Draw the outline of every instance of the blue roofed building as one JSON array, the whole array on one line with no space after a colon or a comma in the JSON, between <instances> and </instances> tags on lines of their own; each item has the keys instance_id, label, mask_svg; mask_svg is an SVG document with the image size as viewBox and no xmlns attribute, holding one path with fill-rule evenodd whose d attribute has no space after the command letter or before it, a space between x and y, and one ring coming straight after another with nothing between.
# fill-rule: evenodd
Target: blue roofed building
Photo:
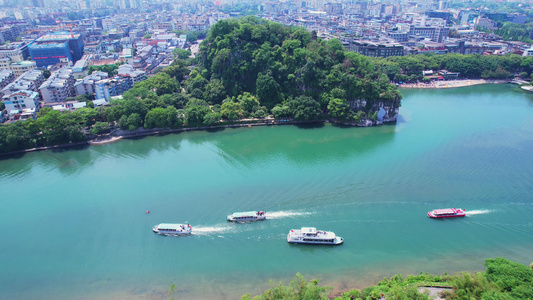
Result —
<instances>
[{"instance_id":1,"label":"blue roofed building","mask_svg":"<svg viewBox=\"0 0 533 300\"><path fill-rule=\"evenodd\" d=\"M49 34L43 35L28 46L29 52L31 57L36 63L38 68L44 67L58 63L62 60L67 59L74 63L82 58L84 45L81 35L68 32L57 32Z\"/></svg>"}]
</instances>

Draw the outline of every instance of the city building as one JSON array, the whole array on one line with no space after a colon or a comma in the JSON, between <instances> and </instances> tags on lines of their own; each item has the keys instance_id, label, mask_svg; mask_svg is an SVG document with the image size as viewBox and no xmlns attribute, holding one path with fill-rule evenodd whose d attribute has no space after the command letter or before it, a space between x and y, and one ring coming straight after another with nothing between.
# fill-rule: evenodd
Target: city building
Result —
<instances>
[{"instance_id":1,"label":"city building","mask_svg":"<svg viewBox=\"0 0 533 300\"><path fill-rule=\"evenodd\" d=\"M95 87L96 99L105 99L107 102L113 96L121 95L128 90L133 86L133 82L130 76L126 75L118 75L112 78L104 79L96 82Z\"/></svg>"},{"instance_id":2,"label":"city building","mask_svg":"<svg viewBox=\"0 0 533 300\"><path fill-rule=\"evenodd\" d=\"M22 110L28 108L32 109L38 108L40 100L39 92L25 90L21 90L9 95L2 96L2 100L9 114L19 113Z\"/></svg>"},{"instance_id":3,"label":"city building","mask_svg":"<svg viewBox=\"0 0 533 300\"><path fill-rule=\"evenodd\" d=\"M15 80L15 78L16 78L11 70L1 70L0 73L0 89L2 89Z\"/></svg>"},{"instance_id":4,"label":"city building","mask_svg":"<svg viewBox=\"0 0 533 300\"><path fill-rule=\"evenodd\" d=\"M10 43L5 45L1 45L0 48L0 58L9 58L11 62L16 63L21 61L29 57L28 45L24 42L12 42Z\"/></svg>"},{"instance_id":5,"label":"city building","mask_svg":"<svg viewBox=\"0 0 533 300\"><path fill-rule=\"evenodd\" d=\"M146 79L146 72L139 70L135 70L132 65L128 64L125 64L118 67L117 74L120 75L127 75L131 77L133 85L137 83Z\"/></svg>"},{"instance_id":6,"label":"city building","mask_svg":"<svg viewBox=\"0 0 533 300\"><path fill-rule=\"evenodd\" d=\"M10 70L11 60L8 58L0 58L0 69L3 70Z\"/></svg>"},{"instance_id":7,"label":"city building","mask_svg":"<svg viewBox=\"0 0 533 300\"><path fill-rule=\"evenodd\" d=\"M409 33L407 32L395 31L391 31L387 33L388 37L398 42L407 42L409 37Z\"/></svg>"},{"instance_id":8,"label":"city building","mask_svg":"<svg viewBox=\"0 0 533 300\"><path fill-rule=\"evenodd\" d=\"M75 80L73 76L72 68L63 68L59 70L54 72L53 72L48 80L43 83L39 88L43 99L43 105L49 105L54 104L58 102L63 102L69 97L75 96L74 88Z\"/></svg>"},{"instance_id":9,"label":"city building","mask_svg":"<svg viewBox=\"0 0 533 300\"><path fill-rule=\"evenodd\" d=\"M31 57L37 64L37 67L44 67L61 62L61 59L67 59L74 63L82 58L84 45L81 35L67 32L57 32L45 35L40 37L28 46Z\"/></svg>"},{"instance_id":10,"label":"city building","mask_svg":"<svg viewBox=\"0 0 533 300\"><path fill-rule=\"evenodd\" d=\"M76 91L76 95L91 95L96 92L95 91L95 85L98 81L109 78L108 77L108 73L99 71L97 71L86 77L82 79L77 81L74 85Z\"/></svg>"},{"instance_id":11,"label":"city building","mask_svg":"<svg viewBox=\"0 0 533 300\"><path fill-rule=\"evenodd\" d=\"M32 61L21 61L17 63L12 63L10 66L10 68L13 72L15 76L19 76L28 71L32 70L36 68L36 62Z\"/></svg>"},{"instance_id":12,"label":"city building","mask_svg":"<svg viewBox=\"0 0 533 300\"><path fill-rule=\"evenodd\" d=\"M493 30L496 28L496 24L495 22L488 18L483 17L479 17L474 19L474 25L476 29L479 28L484 29Z\"/></svg>"},{"instance_id":13,"label":"city building","mask_svg":"<svg viewBox=\"0 0 533 300\"><path fill-rule=\"evenodd\" d=\"M412 25L410 26L409 27L409 35L414 36L419 36L427 38L435 42L441 43L443 42L445 37L447 36L449 31L449 27L427 26L418 26Z\"/></svg>"},{"instance_id":14,"label":"city building","mask_svg":"<svg viewBox=\"0 0 533 300\"><path fill-rule=\"evenodd\" d=\"M87 74L88 70L88 61L89 57L86 55L84 55L81 59L76 62L73 67L73 75L77 78L80 76L84 76Z\"/></svg>"},{"instance_id":15,"label":"city building","mask_svg":"<svg viewBox=\"0 0 533 300\"><path fill-rule=\"evenodd\" d=\"M44 81L44 77L41 70L32 70L28 71L17 78L12 82L6 85L0 92L3 95L9 95L21 90L37 91Z\"/></svg>"},{"instance_id":16,"label":"city building","mask_svg":"<svg viewBox=\"0 0 533 300\"><path fill-rule=\"evenodd\" d=\"M349 44L349 50L359 53L366 56L377 57L402 56L404 55L404 46L398 43L392 42L375 42L363 40L352 40Z\"/></svg>"}]
</instances>

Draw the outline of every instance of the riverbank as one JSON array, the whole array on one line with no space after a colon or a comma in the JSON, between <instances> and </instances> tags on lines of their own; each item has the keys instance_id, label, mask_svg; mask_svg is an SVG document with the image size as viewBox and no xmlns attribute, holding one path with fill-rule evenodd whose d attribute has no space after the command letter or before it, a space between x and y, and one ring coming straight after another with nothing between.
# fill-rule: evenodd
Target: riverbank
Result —
<instances>
[{"instance_id":1,"label":"riverbank","mask_svg":"<svg viewBox=\"0 0 533 300\"><path fill-rule=\"evenodd\" d=\"M116 142L122 139L143 137L162 134L186 132L187 131L214 130L229 128L247 127L271 125L288 125L312 123L324 122L326 121L296 121L291 119L281 120L270 119L260 120L259 119L254 122L247 122L253 120L244 120L243 123L232 124L213 126L191 127L187 127L176 129L148 129L140 128L133 131L119 130L115 130L110 133L96 136L96 137L84 142L63 144L58 145L38 147L17 151L2 153L0 153L0 157L39 151L82 146L87 145L103 145Z\"/></svg>"},{"instance_id":2,"label":"riverbank","mask_svg":"<svg viewBox=\"0 0 533 300\"><path fill-rule=\"evenodd\" d=\"M475 79L465 79L463 80L459 80L437 81L433 81L429 83L403 83L398 85L399 88L409 88L432 89L451 88L455 88L464 87L483 84L497 84L508 83L508 80L497 80Z\"/></svg>"}]
</instances>

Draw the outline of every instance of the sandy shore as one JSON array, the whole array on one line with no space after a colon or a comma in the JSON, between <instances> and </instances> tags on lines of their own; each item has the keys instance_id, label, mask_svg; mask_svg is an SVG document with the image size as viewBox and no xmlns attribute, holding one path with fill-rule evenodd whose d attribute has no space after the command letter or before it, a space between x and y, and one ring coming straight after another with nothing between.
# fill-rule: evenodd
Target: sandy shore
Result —
<instances>
[{"instance_id":1,"label":"sandy shore","mask_svg":"<svg viewBox=\"0 0 533 300\"><path fill-rule=\"evenodd\" d=\"M122 139L124 137L120 136L100 136L90 141L89 140L89 144L94 145L99 145L111 143Z\"/></svg>"},{"instance_id":2,"label":"sandy shore","mask_svg":"<svg viewBox=\"0 0 533 300\"><path fill-rule=\"evenodd\" d=\"M463 87L482 84L507 83L509 82L506 80L496 80L474 79L467 79L463 80L458 80L440 81L436 81L428 83L406 83L398 85L398 87L403 88L428 88L432 89L447 88L454 88Z\"/></svg>"}]
</instances>

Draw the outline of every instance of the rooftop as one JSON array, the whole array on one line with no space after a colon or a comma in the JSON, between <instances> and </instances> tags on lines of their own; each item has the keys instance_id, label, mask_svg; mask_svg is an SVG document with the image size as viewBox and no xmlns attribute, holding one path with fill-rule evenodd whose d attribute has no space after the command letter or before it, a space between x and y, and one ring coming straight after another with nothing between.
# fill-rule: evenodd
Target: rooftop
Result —
<instances>
[{"instance_id":1,"label":"rooftop","mask_svg":"<svg viewBox=\"0 0 533 300\"><path fill-rule=\"evenodd\" d=\"M72 39L76 39L80 37L80 34L75 34L74 32L71 36L70 32L66 31L62 31L60 32L56 32L48 34L42 36L35 41L39 42L58 41L62 41Z\"/></svg>"}]
</instances>

